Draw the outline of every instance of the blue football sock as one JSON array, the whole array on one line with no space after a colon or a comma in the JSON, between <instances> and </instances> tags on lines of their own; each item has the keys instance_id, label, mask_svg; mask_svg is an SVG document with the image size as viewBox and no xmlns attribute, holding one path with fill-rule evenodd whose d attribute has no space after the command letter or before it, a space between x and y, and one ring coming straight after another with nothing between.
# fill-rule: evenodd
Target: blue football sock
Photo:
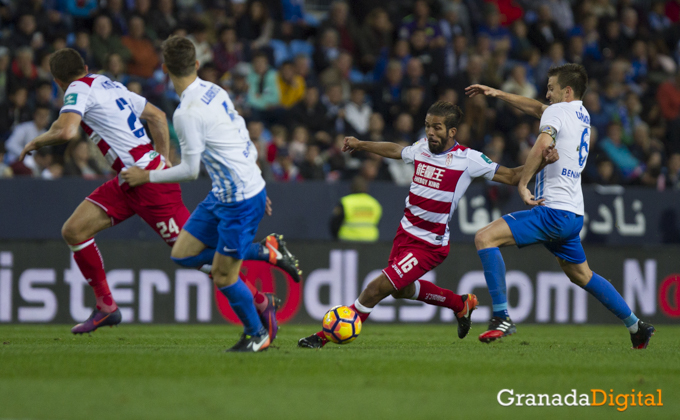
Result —
<instances>
[{"instance_id":1,"label":"blue football sock","mask_svg":"<svg viewBox=\"0 0 680 420\"><path fill-rule=\"evenodd\" d=\"M244 255L244 260L254 260L269 261L269 251L266 247L259 243L252 243L246 251Z\"/></svg>"},{"instance_id":2,"label":"blue football sock","mask_svg":"<svg viewBox=\"0 0 680 420\"><path fill-rule=\"evenodd\" d=\"M498 247L477 250L483 265L486 282L492 298L493 310L493 316L509 319L506 284L505 277L505 265L502 256Z\"/></svg>"},{"instance_id":3,"label":"blue football sock","mask_svg":"<svg viewBox=\"0 0 680 420\"><path fill-rule=\"evenodd\" d=\"M597 299L608 309L621 320L623 321L626 327L630 327L637 323L638 319L633 313L623 298L610 282L594 272L592 278L583 288Z\"/></svg>"},{"instance_id":4,"label":"blue football sock","mask_svg":"<svg viewBox=\"0 0 680 420\"><path fill-rule=\"evenodd\" d=\"M244 325L244 332L249 335L257 335L261 332L263 325L257 312L253 300L253 295L243 281L239 278L237 282L229 286L226 286L219 289L227 298L232 308Z\"/></svg>"},{"instance_id":5,"label":"blue football sock","mask_svg":"<svg viewBox=\"0 0 680 420\"><path fill-rule=\"evenodd\" d=\"M170 257L174 262L179 265L190 268L199 268L206 264L212 264L214 257L215 249L211 248L206 248L200 253L198 255L184 258L178 258Z\"/></svg>"}]
</instances>

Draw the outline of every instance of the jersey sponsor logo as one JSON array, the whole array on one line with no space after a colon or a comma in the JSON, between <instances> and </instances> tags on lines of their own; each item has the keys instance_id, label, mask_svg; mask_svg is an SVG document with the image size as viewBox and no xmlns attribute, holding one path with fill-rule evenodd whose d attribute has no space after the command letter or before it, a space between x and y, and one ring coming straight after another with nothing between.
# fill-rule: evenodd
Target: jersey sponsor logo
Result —
<instances>
[{"instance_id":1,"label":"jersey sponsor logo","mask_svg":"<svg viewBox=\"0 0 680 420\"><path fill-rule=\"evenodd\" d=\"M414 178L414 182L418 183L422 185L438 189L443 178L445 173L445 169L432 166L424 163L420 163L417 168Z\"/></svg>"},{"instance_id":2,"label":"jersey sponsor logo","mask_svg":"<svg viewBox=\"0 0 680 420\"><path fill-rule=\"evenodd\" d=\"M445 164L447 166L451 165L451 164L453 160L453 154L448 152Z\"/></svg>"},{"instance_id":3,"label":"jersey sponsor logo","mask_svg":"<svg viewBox=\"0 0 680 420\"><path fill-rule=\"evenodd\" d=\"M65 96L64 101L64 105L75 105L77 101L77 98L78 94L74 93L73 93Z\"/></svg>"},{"instance_id":4,"label":"jersey sponsor logo","mask_svg":"<svg viewBox=\"0 0 680 420\"><path fill-rule=\"evenodd\" d=\"M482 154L481 157L483 160L489 164L492 164L493 163L491 159L486 156L487 155Z\"/></svg>"},{"instance_id":5,"label":"jersey sponsor logo","mask_svg":"<svg viewBox=\"0 0 680 420\"><path fill-rule=\"evenodd\" d=\"M563 168L561 175L564 176L576 179L580 178L580 172L573 171L566 168Z\"/></svg>"},{"instance_id":6,"label":"jersey sponsor logo","mask_svg":"<svg viewBox=\"0 0 680 420\"><path fill-rule=\"evenodd\" d=\"M421 155L429 158L430 156L431 158L431 155L425 152L422 152Z\"/></svg>"},{"instance_id":7,"label":"jersey sponsor logo","mask_svg":"<svg viewBox=\"0 0 680 420\"><path fill-rule=\"evenodd\" d=\"M158 152L154 151L149 154L149 158L152 159L156 158L159 154Z\"/></svg>"}]
</instances>

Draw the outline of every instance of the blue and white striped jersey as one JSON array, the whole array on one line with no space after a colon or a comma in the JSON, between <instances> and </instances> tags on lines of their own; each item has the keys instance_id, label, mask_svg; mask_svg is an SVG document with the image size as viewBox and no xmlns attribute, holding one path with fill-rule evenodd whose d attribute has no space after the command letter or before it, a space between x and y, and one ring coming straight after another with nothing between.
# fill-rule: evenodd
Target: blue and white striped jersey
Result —
<instances>
[{"instance_id":1,"label":"blue and white striped jersey","mask_svg":"<svg viewBox=\"0 0 680 420\"><path fill-rule=\"evenodd\" d=\"M214 84L197 78L181 95L181 101L173 117L173 124L178 135L183 156L199 154L212 180L212 191L219 200L226 203L246 200L258 194L266 186L257 163L257 150L250 140L245 122L235 109L226 91Z\"/></svg>"}]
</instances>

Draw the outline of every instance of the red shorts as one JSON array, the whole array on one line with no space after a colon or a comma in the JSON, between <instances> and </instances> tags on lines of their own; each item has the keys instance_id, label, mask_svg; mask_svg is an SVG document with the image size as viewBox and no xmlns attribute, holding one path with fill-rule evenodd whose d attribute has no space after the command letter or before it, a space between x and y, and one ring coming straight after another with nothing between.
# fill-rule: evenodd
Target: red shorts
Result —
<instances>
[{"instance_id":1,"label":"red shorts","mask_svg":"<svg viewBox=\"0 0 680 420\"><path fill-rule=\"evenodd\" d=\"M395 289L400 290L419 279L426 273L430 271L442 263L449 253L449 246L436 246L415 238L404 230L400 224L395 237L388 262L388 267L382 270L383 272L391 282Z\"/></svg>"},{"instance_id":2,"label":"red shorts","mask_svg":"<svg viewBox=\"0 0 680 420\"><path fill-rule=\"evenodd\" d=\"M174 244L180 231L190 215L182 200L179 184L149 183L137 187L124 189L120 186L117 177L106 182L90 194L86 199L104 210L111 219L112 226L121 222L137 214L171 246Z\"/></svg>"}]
</instances>

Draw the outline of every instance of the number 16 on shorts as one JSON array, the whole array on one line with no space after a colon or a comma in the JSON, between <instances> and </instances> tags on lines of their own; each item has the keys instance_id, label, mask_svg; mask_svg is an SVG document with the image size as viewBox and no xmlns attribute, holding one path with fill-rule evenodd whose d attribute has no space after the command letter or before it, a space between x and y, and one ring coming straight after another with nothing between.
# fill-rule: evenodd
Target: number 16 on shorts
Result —
<instances>
[{"instance_id":1,"label":"number 16 on shorts","mask_svg":"<svg viewBox=\"0 0 680 420\"><path fill-rule=\"evenodd\" d=\"M402 260L397 263L397 266L399 270L403 273L408 273L411 269L412 271L413 267L418 265L418 261L413 255L413 253L408 253Z\"/></svg>"}]
</instances>

